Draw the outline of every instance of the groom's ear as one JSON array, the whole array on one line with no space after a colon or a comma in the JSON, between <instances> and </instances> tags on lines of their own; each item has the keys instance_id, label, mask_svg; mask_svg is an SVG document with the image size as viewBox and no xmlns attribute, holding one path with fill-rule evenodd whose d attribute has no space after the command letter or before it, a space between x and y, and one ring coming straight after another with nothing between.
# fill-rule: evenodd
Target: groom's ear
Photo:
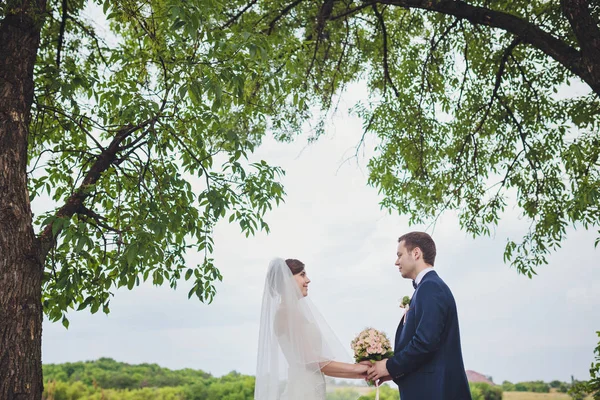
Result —
<instances>
[{"instance_id":1,"label":"groom's ear","mask_svg":"<svg viewBox=\"0 0 600 400\"><path fill-rule=\"evenodd\" d=\"M419 247L415 247L413 250L413 257L416 261L417 260L420 258L422 258L422 252L420 248Z\"/></svg>"}]
</instances>

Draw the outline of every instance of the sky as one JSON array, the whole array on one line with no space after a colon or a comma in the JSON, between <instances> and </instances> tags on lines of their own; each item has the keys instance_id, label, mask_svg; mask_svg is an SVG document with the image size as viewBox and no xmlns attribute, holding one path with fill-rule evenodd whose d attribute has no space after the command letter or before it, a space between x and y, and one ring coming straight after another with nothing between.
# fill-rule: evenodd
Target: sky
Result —
<instances>
[{"instance_id":1,"label":"sky","mask_svg":"<svg viewBox=\"0 0 600 400\"><path fill-rule=\"evenodd\" d=\"M74 362L109 357L128 363L155 363L172 369L189 368L200 369L219 376L234 370L253 375L255 371L260 305L268 262L274 257L295 258L304 261L310 280L309 295L350 353L350 341L367 325L382 330L393 338L401 313L398 306L402 297L413 293L411 281L402 279L394 263L398 236L411 230L425 230L433 236L437 246L436 270L452 290L457 304L465 368L493 377L494 382L510 381L587 379L598 339L595 332L600 329L600 264L594 242L598 234L596 230L570 229L563 247L549 257L549 265L540 267L532 280L503 263L503 251L508 238L519 239L528 225L516 208L509 207L492 237L473 238L461 231L455 212L444 212L433 229L428 225L409 226L407 217L389 213L378 206L382 198L374 188L367 186L367 162L375 143L369 136L357 159L353 155L362 135L362 121L345 111L366 95L364 85L356 85L342 96L337 113L331 118L325 135L309 145L304 134L292 143L280 143L268 137L251 157L251 161L265 160L284 169L285 202L265 216L272 232L246 238L235 224L219 223L214 231L215 247L214 259L224 281L216 284L217 294L212 304L207 305L186 297L191 284L183 281L176 291L146 283L130 291L125 288L116 291L111 303L111 313L70 312L68 330L59 323L43 322L43 363ZM44 200L39 198L31 204L36 215L41 210ZM191 266L201 262L201 255L189 254L188 261Z\"/></svg>"},{"instance_id":2,"label":"sky","mask_svg":"<svg viewBox=\"0 0 600 400\"><path fill-rule=\"evenodd\" d=\"M282 181L287 193L284 203L266 216L272 232L246 238L235 224L219 223L215 230L215 263L223 274L214 303L207 305L186 297L190 285L183 281L177 290L145 284L132 290L120 289L115 292L109 315L70 312L70 328L45 320L43 328L43 363L74 362L109 357L128 363L155 363L172 369L189 368L200 369L219 376L234 370L253 375L255 371L260 305L267 266L273 257L302 259L311 280L309 295L343 343L348 345L357 333L369 325L382 330L393 338L400 317L399 301L405 295L413 295L412 282L402 279L394 263L398 236L412 230L427 230L436 241L438 252L435 269L451 288L457 303L465 368L490 376L498 383L508 381L586 379L597 341L595 331L600 329L600 275L598 251L594 249L595 231L570 229L561 249L549 256L549 265L538 268L538 275L531 280L502 262L506 238L519 239L526 225L516 208L509 208L492 237L473 238L460 231L456 214L450 211L443 214L433 229L427 225L409 226L407 217L391 214L379 207L380 196L374 188L367 186L366 162L374 142L368 137L365 154L352 159L361 136L362 121L344 112L364 94L360 87L355 87L342 97L338 113L330 119L326 135L310 145L302 134L294 143L279 143L268 137L250 160L264 159L285 169L286 174ZM188 260L191 266L201 261L201 256L190 253Z\"/></svg>"}]
</instances>

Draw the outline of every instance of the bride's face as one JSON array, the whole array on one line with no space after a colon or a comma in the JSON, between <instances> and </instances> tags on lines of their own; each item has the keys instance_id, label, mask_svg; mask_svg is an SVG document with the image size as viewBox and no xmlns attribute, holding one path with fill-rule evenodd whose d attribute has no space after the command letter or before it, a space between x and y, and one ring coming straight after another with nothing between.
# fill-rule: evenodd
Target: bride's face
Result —
<instances>
[{"instance_id":1,"label":"bride's face","mask_svg":"<svg viewBox=\"0 0 600 400\"><path fill-rule=\"evenodd\" d=\"M302 270L301 272L295 275L294 276L294 277L303 296L306 297L308 293L308 284L311 282L307 275L305 270Z\"/></svg>"}]
</instances>

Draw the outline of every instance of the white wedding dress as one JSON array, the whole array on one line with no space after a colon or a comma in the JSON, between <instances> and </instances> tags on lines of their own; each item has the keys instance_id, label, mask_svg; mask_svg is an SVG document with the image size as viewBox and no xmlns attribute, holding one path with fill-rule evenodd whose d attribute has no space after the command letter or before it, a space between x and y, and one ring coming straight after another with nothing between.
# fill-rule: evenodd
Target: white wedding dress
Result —
<instances>
[{"instance_id":1,"label":"white wedding dress","mask_svg":"<svg viewBox=\"0 0 600 400\"><path fill-rule=\"evenodd\" d=\"M288 366L288 380L284 390L281 394L280 400L302 400L306 399L325 400L326 396L326 385L324 377L318 365L305 365L291 361ZM283 333L277 337L286 360L292 360L299 359L294 353L294 346L287 333ZM318 344L321 340L319 332L311 325L306 327L304 334L307 343Z\"/></svg>"},{"instance_id":2,"label":"white wedding dress","mask_svg":"<svg viewBox=\"0 0 600 400\"><path fill-rule=\"evenodd\" d=\"M309 299L303 296L290 270L283 259L274 259L269 266L266 280L261 313L255 392L255 400L326 400L326 384L321 368L332 361L350 362L350 358L344 348Z\"/></svg>"}]
</instances>

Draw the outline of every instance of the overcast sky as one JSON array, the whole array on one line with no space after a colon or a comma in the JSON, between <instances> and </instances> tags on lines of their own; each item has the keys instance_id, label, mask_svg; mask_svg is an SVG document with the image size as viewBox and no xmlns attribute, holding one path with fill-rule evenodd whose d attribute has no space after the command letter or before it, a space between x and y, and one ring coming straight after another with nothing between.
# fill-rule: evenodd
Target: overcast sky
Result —
<instances>
[{"instance_id":1,"label":"overcast sky","mask_svg":"<svg viewBox=\"0 0 600 400\"><path fill-rule=\"evenodd\" d=\"M239 231L238 225L218 224L215 233L215 260L224 277L213 304L205 305L187 297L189 285L183 282L177 291L145 284L132 290L118 290L112 302L110 315L71 312L68 331L59 323L45 322L43 334L43 363L56 363L109 357L128 363L148 362L175 369L190 367L221 375L233 370L254 375L260 304L267 265L273 257L297 258L305 262L311 282L309 294L344 344L348 344L359 331L368 325L383 330L392 338L399 321L399 299L413 292L411 282L402 279L394 265L397 236L411 230L424 230L426 226L409 226L406 218L380 210L378 192L366 185L366 157L344 162L354 151L362 133L360 120L341 112L333 118L325 137L308 146L302 136L293 144L283 144L267 138L252 160L264 159L285 169L286 202L266 216L272 232L247 239ZM594 246L595 232L571 229L562 249L551 256L549 265L538 270L539 275L530 280L503 263L502 256L507 237L518 239L525 226L517 211L510 208L493 237L472 239L459 230L457 218L452 212L444 214L431 233L438 247L436 269L453 291L458 307L465 367L493 377L494 381L554 380L586 379L597 340L595 331L600 329L600 271ZM364 95L359 88L339 105L342 112ZM190 264L200 262L200 256L190 255Z\"/></svg>"}]
</instances>

